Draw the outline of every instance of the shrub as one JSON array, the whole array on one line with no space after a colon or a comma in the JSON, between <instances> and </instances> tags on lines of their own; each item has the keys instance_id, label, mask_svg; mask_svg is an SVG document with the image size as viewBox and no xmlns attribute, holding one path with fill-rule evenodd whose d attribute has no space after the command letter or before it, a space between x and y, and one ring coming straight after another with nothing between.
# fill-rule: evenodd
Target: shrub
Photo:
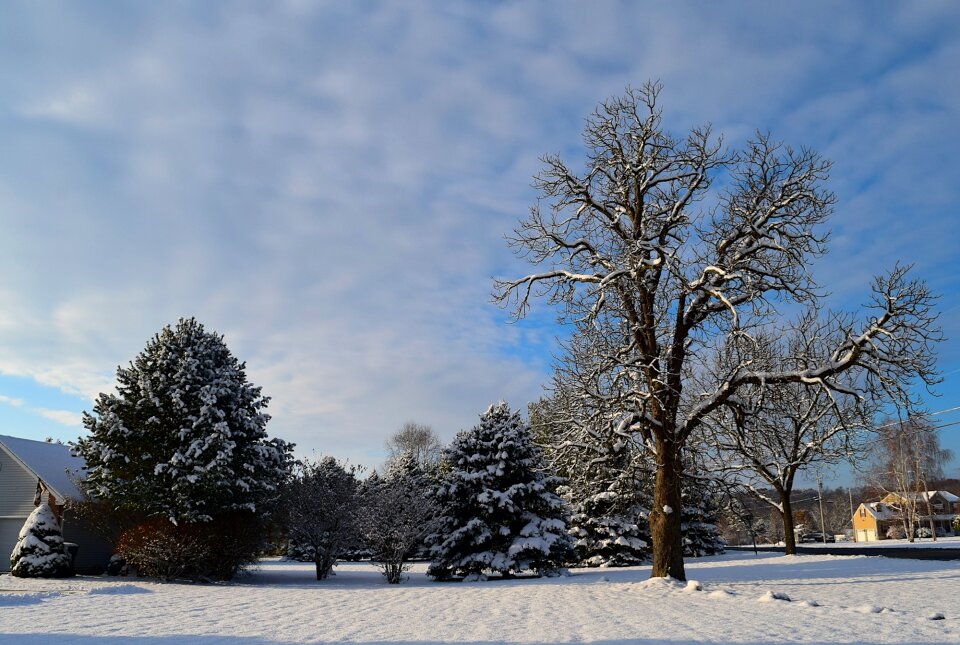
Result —
<instances>
[{"instance_id":1,"label":"shrub","mask_svg":"<svg viewBox=\"0 0 960 645\"><path fill-rule=\"evenodd\" d=\"M209 522L175 524L163 518L153 518L124 531L118 540L117 551L140 574L164 579L229 580L242 568L255 562L261 543L262 526L257 517L250 513L238 512L217 517Z\"/></svg>"},{"instance_id":2,"label":"shrub","mask_svg":"<svg viewBox=\"0 0 960 645\"><path fill-rule=\"evenodd\" d=\"M890 539L901 539L905 538L906 534L903 528L899 526L893 526L888 529L886 533L886 537Z\"/></svg>"}]
</instances>

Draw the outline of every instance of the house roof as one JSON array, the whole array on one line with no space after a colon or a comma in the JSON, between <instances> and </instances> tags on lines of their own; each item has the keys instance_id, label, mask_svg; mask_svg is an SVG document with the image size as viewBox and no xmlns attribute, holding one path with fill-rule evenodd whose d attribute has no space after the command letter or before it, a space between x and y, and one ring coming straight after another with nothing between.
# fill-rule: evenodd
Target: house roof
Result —
<instances>
[{"instance_id":1,"label":"house roof","mask_svg":"<svg viewBox=\"0 0 960 645\"><path fill-rule=\"evenodd\" d=\"M897 514L895 510L890 507L890 505L880 502L867 502L860 505L864 508L877 520L887 520L896 518Z\"/></svg>"},{"instance_id":2,"label":"house roof","mask_svg":"<svg viewBox=\"0 0 960 645\"><path fill-rule=\"evenodd\" d=\"M85 464L81 458L72 456L69 446L61 444L32 440L9 436L0 435L0 443L16 459L43 482L55 495L58 499L76 498L80 496L80 492L71 477L80 475Z\"/></svg>"},{"instance_id":3,"label":"house roof","mask_svg":"<svg viewBox=\"0 0 960 645\"><path fill-rule=\"evenodd\" d=\"M960 501L960 497L944 490L929 490L923 492L915 493L911 493L906 496L908 499L911 498L917 501L925 501L937 495L941 496L948 502L952 504ZM904 498L904 495L897 493L891 493L899 497Z\"/></svg>"}]
</instances>

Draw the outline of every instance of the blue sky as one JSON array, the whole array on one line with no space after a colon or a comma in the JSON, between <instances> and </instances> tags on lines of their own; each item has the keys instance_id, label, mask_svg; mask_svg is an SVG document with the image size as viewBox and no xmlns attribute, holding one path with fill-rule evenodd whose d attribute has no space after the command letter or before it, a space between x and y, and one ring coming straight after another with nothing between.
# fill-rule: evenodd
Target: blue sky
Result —
<instances>
[{"instance_id":1,"label":"blue sky","mask_svg":"<svg viewBox=\"0 0 960 645\"><path fill-rule=\"evenodd\" d=\"M272 400L271 432L298 443L302 453L323 452L375 466L384 438L408 419L432 424L445 438L470 425L489 403L504 398L518 408L537 397L548 374L554 331L546 304L527 322L511 325L490 301L491 278L525 271L502 240L537 198L530 184L543 153L560 152L573 163L580 159L580 128L596 102L649 79L661 79L666 122L678 132L708 121L735 147L759 128L792 144L813 147L835 162L830 186L838 195L830 254L813 268L836 307L853 308L866 300L871 276L906 261L943 296L942 397L930 401L931 411L960 405L960 293L957 220L960 201L960 7L955 3L593 2L586 3L408 2L3 3L0 19L0 433L70 439L80 434L79 414L162 325L191 314L220 333ZM943 430L944 441L960 455L960 425Z\"/></svg>"}]
</instances>

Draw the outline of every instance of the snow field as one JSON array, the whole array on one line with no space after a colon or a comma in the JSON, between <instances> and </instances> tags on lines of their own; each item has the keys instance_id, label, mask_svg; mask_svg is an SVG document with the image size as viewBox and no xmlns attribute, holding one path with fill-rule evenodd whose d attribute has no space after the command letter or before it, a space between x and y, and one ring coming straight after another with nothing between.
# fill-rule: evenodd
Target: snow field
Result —
<instances>
[{"instance_id":1,"label":"snow field","mask_svg":"<svg viewBox=\"0 0 960 645\"><path fill-rule=\"evenodd\" d=\"M573 570L571 577L464 583L430 582L418 565L402 585L386 585L378 572L369 564L342 564L330 580L315 582L312 564L264 561L259 570L231 584L166 584L136 579L84 578L49 580L0 577L0 642L35 644L55 642L59 645L125 644L148 645L190 642L202 645L331 642L384 643L426 642L499 643L599 642L608 645L620 643L743 643L800 642L947 643L960 641L960 563L901 560L871 557L753 555L739 553L688 561L688 581L648 580L649 568Z\"/></svg>"}]
</instances>

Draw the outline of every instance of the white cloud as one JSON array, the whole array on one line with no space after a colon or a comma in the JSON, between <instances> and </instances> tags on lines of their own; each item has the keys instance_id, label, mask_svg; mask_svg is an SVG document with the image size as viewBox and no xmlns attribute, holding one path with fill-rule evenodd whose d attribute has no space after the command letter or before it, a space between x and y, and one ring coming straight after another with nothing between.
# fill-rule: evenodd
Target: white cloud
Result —
<instances>
[{"instance_id":1,"label":"white cloud","mask_svg":"<svg viewBox=\"0 0 960 645\"><path fill-rule=\"evenodd\" d=\"M23 407L24 402L21 398L15 398L3 395L0 395L0 403L1 403L15 407Z\"/></svg>"},{"instance_id":2,"label":"white cloud","mask_svg":"<svg viewBox=\"0 0 960 645\"><path fill-rule=\"evenodd\" d=\"M62 425L74 427L78 427L82 426L82 415L78 413L70 411L39 408L32 410L41 416Z\"/></svg>"},{"instance_id":3,"label":"white cloud","mask_svg":"<svg viewBox=\"0 0 960 645\"><path fill-rule=\"evenodd\" d=\"M0 161L0 372L28 377L89 399L112 386L115 367L130 360L162 325L191 314L223 334L256 383L272 396L273 432L311 448L369 462L387 434L410 418L432 423L448 438L501 396L519 407L537 395L552 343L532 326L508 326L489 303L490 277L523 271L502 240L536 197L529 185L540 154L559 150L577 162L582 121L598 100L650 78L662 78L667 120L678 129L710 120L736 144L757 127L818 148L837 160L836 187L842 198L834 244L840 253L822 271L836 291L861 301L867 278L894 258L918 257L928 274L945 281L955 263L948 210L958 200L955 183L947 182L958 113L955 76L956 41L945 6L911 7L910 16L863 18L857 9L834 5L780 8L762 2L734 9L697 3L657 6L597 2L588 6L571 3L324 5L249 10L238 5L195 21L190 5L91 15L65 7L62 23L30 32L23 47L0 44L0 71L13 80L0 101L0 131L6 150ZM928 216L902 214L915 206Z\"/></svg>"}]
</instances>

